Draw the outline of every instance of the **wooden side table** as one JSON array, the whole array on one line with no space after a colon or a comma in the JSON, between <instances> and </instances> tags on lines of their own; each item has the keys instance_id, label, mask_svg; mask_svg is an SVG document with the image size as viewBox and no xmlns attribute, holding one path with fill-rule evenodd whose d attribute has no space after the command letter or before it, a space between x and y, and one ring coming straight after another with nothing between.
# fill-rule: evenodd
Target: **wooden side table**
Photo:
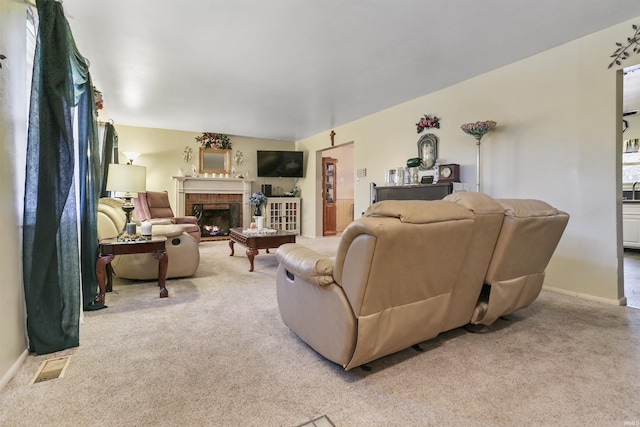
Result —
<instances>
[{"instance_id":1,"label":"wooden side table","mask_svg":"<svg viewBox=\"0 0 640 427\"><path fill-rule=\"evenodd\" d=\"M94 301L103 305L105 301L105 292L112 292L112 267L110 264L116 255L120 255L146 253L152 253L152 256L159 261L158 285L160 289L160 298L168 297L168 291L165 286L165 282L168 264L168 256L166 252L166 237L162 236L155 236L150 240L123 242L118 242L116 238L103 239L99 243L99 254L96 265L96 272L99 288L99 292Z\"/></svg>"}]
</instances>

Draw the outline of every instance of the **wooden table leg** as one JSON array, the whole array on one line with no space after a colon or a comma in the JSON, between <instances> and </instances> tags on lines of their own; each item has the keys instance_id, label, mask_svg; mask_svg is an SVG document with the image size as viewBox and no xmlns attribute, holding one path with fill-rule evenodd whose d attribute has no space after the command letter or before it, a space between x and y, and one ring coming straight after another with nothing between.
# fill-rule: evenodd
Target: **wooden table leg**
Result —
<instances>
[{"instance_id":1,"label":"wooden table leg","mask_svg":"<svg viewBox=\"0 0 640 427\"><path fill-rule=\"evenodd\" d=\"M257 254L258 256L259 251L257 249L253 248L248 248L246 252L248 258L250 262L250 267L249 271L252 272L254 271L254 259Z\"/></svg>"},{"instance_id":2,"label":"wooden table leg","mask_svg":"<svg viewBox=\"0 0 640 427\"><path fill-rule=\"evenodd\" d=\"M234 241L230 239L229 241L229 245L231 250L231 252L230 256L234 256Z\"/></svg>"},{"instance_id":3,"label":"wooden table leg","mask_svg":"<svg viewBox=\"0 0 640 427\"><path fill-rule=\"evenodd\" d=\"M158 285L160 289L160 298L164 298L168 297L168 291L166 288L166 276L168 265L168 254L164 251L162 252L153 252L153 257L158 260L159 260L159 264Z\"/></svg>"},{"instance_id":4,"label":"wooden table leg","mask_svg":"<svg viewBox=\"0 0 640 427\"><path fill-rule=\"evenodd\" d=\"M107 293L112 292L113 284L113 278L112 280L113 272L113 268L111 262L110 262L105 266L106 274L106 291Z\"/></svg>"},{"instance_id":5,"label":"wooden table leg","mask_svg":"<svg viewBox=\"0 0 640 427\"><path fill-rule=\"evenodd\" d=\"M105 300L105 296L107 288L107 284L105 282L105 273L107 266L115 257L114 255L99 256L96 265L96 275L98 283L99 289L98 295L94 298L94 303L104 304ZM109 285L112 284L109 276Z\"/></svg>"}]
</instances>

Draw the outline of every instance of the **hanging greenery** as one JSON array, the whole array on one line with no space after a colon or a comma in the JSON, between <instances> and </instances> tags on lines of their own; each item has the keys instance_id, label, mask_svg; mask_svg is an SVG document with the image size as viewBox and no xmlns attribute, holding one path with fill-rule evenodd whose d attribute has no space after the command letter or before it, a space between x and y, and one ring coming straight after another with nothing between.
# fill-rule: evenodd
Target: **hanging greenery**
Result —
<instances>
[{"instance_id":1,"label":"hanging greenery","mask_svg":"<svg viewBox=\"0 0 640 427\"><path fill-rule=\"evenodd\" d=\"M635 32L632 37L628 37L626 41L627 45L625 46L621 43L617 42L616 44L617 48L614 53L609 57L614 58L607 68L610 68L614 65L620 66L622 61L624 61L632 55L628 51L629 48L633 46L632 53L636 54L640 52L640 30L637 25L633 24L632 27Z\"/></svg>"},{"instance_id":2,"label":"hanging greenery","mask_svg":"<svg viewBox=\"0 0 640 427\"><path fill-rule=\"evenodd\" d=\"M203 132L201 136L195 137L196 141L206 148L231 149L232 147L229 136L222 134L207 132Z\"/></svg>"}]
</instances>

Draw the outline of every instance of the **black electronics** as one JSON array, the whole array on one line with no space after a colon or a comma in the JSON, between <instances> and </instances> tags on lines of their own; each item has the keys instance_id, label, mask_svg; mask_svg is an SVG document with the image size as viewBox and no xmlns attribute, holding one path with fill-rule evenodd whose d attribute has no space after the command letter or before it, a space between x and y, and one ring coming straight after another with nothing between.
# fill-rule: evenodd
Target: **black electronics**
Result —
<instances>
[{"instance_id":1,"label":"black electronics","mask_svg":"<svg viewBox=\"0 0 640 427\"><path fill-rule=\"evenodd\" d=\"M257 150L257 173L258 177L266 177L303 178L303 151L275 151Z\"/></svg>"},{"instance_id":2,"label":"black electronics","mask_svg":"<svg viewBox=\"0 0 640 427\"><path fill-rule=\"evenodd\" d=\"M261 192L266 196L268 197L272 195L272 185L270 184L262 184L261 188Z\"/></svg>"}]
</instances>

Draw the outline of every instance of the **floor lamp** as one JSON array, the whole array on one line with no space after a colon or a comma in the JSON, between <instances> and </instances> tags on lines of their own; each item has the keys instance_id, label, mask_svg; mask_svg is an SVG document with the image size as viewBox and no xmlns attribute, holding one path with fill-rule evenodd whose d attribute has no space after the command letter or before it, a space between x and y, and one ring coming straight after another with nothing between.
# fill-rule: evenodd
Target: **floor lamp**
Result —
<instances>
[{"instance_id":1,"label":"floor lamp","mask_svg":"<svg viewBox=\"0 0 640 427\"><path fill-rule=\"evenodd\" d=\"M131 201L133 195L130 193L146 192L146 167L142 166L135 166L130 164L126 165L118 164L109 164L106 189L109 191L121 192L125 193L123 197L125 201L122 208L126 216L126 220L124 232L126 231L126 224L131 223L131 214L134 209L134 206Z\"/></svg>"},{"instance_id":2,"label":"floor lamp","mask_svg":"<svg viewBox=\"0 0 640 427\"><path fill-rule=\"evenodd\" d=\"M481 140L484 135L495 128L497 124L495 121L488 121L480 122L463 124L461 128L464 132L473 136L476 140L477 149L476 156L477 167L476 174L476 184L477 192L481 192L481 157L480 152Z\"/></svg>"}]
</instances>

